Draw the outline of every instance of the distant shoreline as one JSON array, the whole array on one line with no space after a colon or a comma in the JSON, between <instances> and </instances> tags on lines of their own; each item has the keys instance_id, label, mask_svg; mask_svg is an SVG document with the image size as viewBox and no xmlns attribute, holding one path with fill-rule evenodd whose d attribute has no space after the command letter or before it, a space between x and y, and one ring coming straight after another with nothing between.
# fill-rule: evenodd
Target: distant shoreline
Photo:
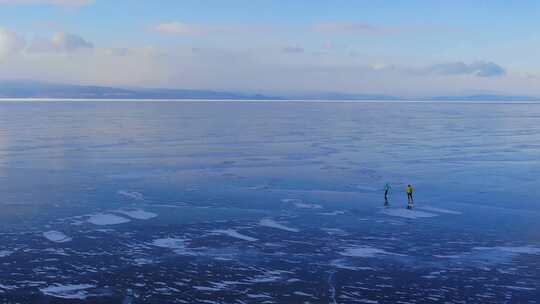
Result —
<instances>
[{"instance_id":1,"label":"distant shoreline","mask_svg":"<svg viewBox=\"0 0 540 304\"><path fill-rule=\"evenodd\" d=\"M540 104L540 100L484 100L416 100L412 99L394 100L342 100L320 99L158 99L146 99L142 98L124 99L119 99L115 98L111 99L103 98L0 98L0 102L27 102L31 101L40 102L53 102L57 101L74 102L94 101L97 102L249 102L266 103L270 102L277 103L295 102L312 103L442 103L447 104L451 103L468 104Z\"/></svg>"}]
</instances>

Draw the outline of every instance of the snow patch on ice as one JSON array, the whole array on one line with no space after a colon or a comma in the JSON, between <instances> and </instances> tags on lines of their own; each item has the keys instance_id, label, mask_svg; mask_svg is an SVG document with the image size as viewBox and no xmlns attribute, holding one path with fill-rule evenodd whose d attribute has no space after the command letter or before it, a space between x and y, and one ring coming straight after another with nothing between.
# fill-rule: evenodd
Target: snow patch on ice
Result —
<instances>
[{"instance_id":1,"label":"snow patch on ice","mask_svg":"<svg viewBox=\"0 0 540 304\"><path fill-rule=\"evenodd\" d=\"M478 250L501 251L513 254L525 254L536 255L540 255L540 249L539 247L527 246L509 247L503 246L500 246L496 247L475 247L472 249L477 250Z\"/></svg>"},{"instance_id":2,"label":"snow patch on ice","mask_svg":"<svg viewBox=\"0 0 540 304\"><path fill-rule=\"evenodd\" d=\"M130 179L140 179L154 177L160 177L163 175L159 173L148 173L136 172L132 172L130 173L124 173L110 174L105 176L106 178L111 179L127 180Z\"/></svg>"},{"instance_id":3,"label":"snow patch on ice","mask_svg":"<svg viewBox=\"0 0 540 304\"><path fill-rule=\"evenodd\" d=\"M0 250L0 258L1 258L9 256L14 253L14 251L8 250Z\"/></svg>"},{"instance_id":4,"label":"snow patch on ice","mask_svg":"<svg viewBox=\"0 0 540 304\"><path fill-rule=\"evenodd\" d=\"M334 216L346 214L345 213L344 211L336 210L336 211L320 213L318 214L329 216Z\"/></svg>"},{"instance_id":5,"label":"snow patch on ice","mask_svg":"<svg viewBox=\"0 0 540 304\"><path fill-rule=\"evenodd\" d=\"M374 271L377 269L370 267L359 267L351 265L349 261L345 259L335 259L330 262L330 266L337 268L349 270L358 271Z\"/></svg>"},{"instance_id":6,"label":"snow patch on ice","mask_svg":"<svg viewBox=\"0 0 540 304\"><path fill-rule=\"evenodd\" d=\"M295 295L300 296L307 297L315 299L319 299L318 298L314 296L314 295L299 291L296 291L292 293Z\"/></svg>"},{"instance_id":7,"label":"snow patch on ice","mask_svg":"<svg viewBox=\"0 0 540 304\"><path fill-rule=\"evenodd\" d=\"M88 222L95 225L114 225L126 223L132 221L128 219L123 217L112 214L105 214L99 213L101 214L95 214L90 216L87 220L87 222Z\"/></svg>"},{"instance_id":8,"label":"snow patch on ice","mask_svg":"<svg viewBox=\"0 0 540 304\"><path fill-rule=\"evenodd\" d=\"M330 235L347 235L347 232L341 229L337 228L322 228L320 229Z\"/></svg>"},{"instance_id":9,"label":"snow patch on ice","mask_svg":"<svg viewBox=\"0 0 540 304\"><path fill-rule=\"evenodd\" d=\"M63 233L58 231L47 231L49 232L44 232L43 235L45 238L52 242L58 243L62 243L71 241L72 239L73 238L69 237Z\"/></svg>"},{"instance_id":10,"label":"snow patch on ice","mask_svg":"<svg viewBox=\"0 0 540 304\"><path fill-rule=\"evenodd\" d=\"M274 271L266 271L262 274L257 275L246 280L247 282L254 283L267 283L274 282L282 280L282 275L287 272L276 270Z\"/></svg>"},{"instance_id":11,"label":"snow patch on ice","mask_svg":"<svg viewBox=\"0 0 540 304\"><path fill-rule=\"evenodd\" d=\"M193 288L199 291L209 291L209 292L213 291L217 291L221 290L218 288L203 286L193 286Z\"/></svg>"},{"instance_id":12,"label":"snow patch on ice","mask_svg":"<svg viewBox=\"0 0 540 304\"><path fill-rule=\"evenodd\" d=\"M287 199L282 199L281 202L286 203L299 203L303 201L299 199L285 198Z\"/></svg>"},{"instance_id":13,"label":"snow patch on ice","mask_svg":"<svg viewBox=\"0 0 540 304\"><path fill-rule=\"evenodd\" d=\"M117 193L118 194L125 197L135 200L144 200L144 196L142 193L135 191L118 190Z\"/></svg>"},{"instance_id":14,"label":"snow patch on ice","mask_svg":"<svg viewBox=\"0 0 540 304\"><path fill-rule=\"evenodd\" d=\"M433 255L434 257L444 259L455 259L460 258L463 256L459 255Z\"/></svg>"},{"instance_id":15,"label":"snow patch on ice","mask_svg":"<svg viewBox=\"0 0 540 304\"><path fill-rule=\"evenodd\" d=\"M353 257L357 257L370 258L375 257L379 255L398 255L403 256L400 254L392 253L384 250L368 246L356 246L358 247L354 247L346 248L343 252L339 253L344 256Z\"/></svg>"},{"instance_id":16,"label":"snow patch on ice","mask_svg":"<svg viewBox=\"0 0 540 304\"><path fill-rule=\"evenodd\" d=\"M379 302L375 300L364 299L360 299L359 302L359 303L374 304L378 304Z\"/></svg>"},{"instance_id":17,"label":"snow patch on ice","mask_svg":"<svg viewBox=\"0 0 540 304\"><path fill-rule=\"evenodd\" d=\"M0 284L0 289L3 290L13 290L17 288L16 286L8 285L6 285Z\"/></svg>"},{"instance_id":18,"label":"snow patch on ice","mask_svg":"<svg viewBox=\"0 0 540 304\"><path fill-rule=\"evenodd\" d=\"M505 263L515 258L520 255L540 255L540 247L524 245L526 246L506 246L484 247L473 247L472 251L463 253L458 255L452 255L446 256L438 255L434 255L435 257L440 258L459 259L459 262L466 261L474 263L480 263L480 266L484 266L487 264L494 264Z\"/></svg>"},{"instance_id":19,"label":"snow patch on ice","mask_svg":"<svg viewBox=\"0 0 540 304\"><path fill-rule=\"evenodd\" d=\"M39 289L41 292L46 295L58 298L69 299L77 299L84 300L91 296L87 291L87 289L95 288L95 285L85 284L74 285L70 285L54 284L54 285Z\"/></svg>"},{"instance_id":20,"label":"snow patch on ice","mask_svg":"<svg viewBox=\"0 0 540 304\"><path fill-rule=\"evenodd\" d=\"M258 239L245 235L244 235L240 233L235 230L231 229L228 229L224 230L212 230L211 232L224 235L230 236L230 237L242 240L253 242L253 241L257 241Z\"/></svg>"},{"instance_id":21,"label":"snow patch on ice","mask_svg":"<svg viewBox=\"0 0 540 304\"><path fill-rule=\"evenodd\" d=\"M165 203L151 204L152 207L169 208L183 208L189 205L185 202L174 202L172 203Z\"/></svg>"},{"instance_id":22,"label":"snow patch on ice","mask_svg":"<svg viewBox=\"0 0 540 304\"><path fill-rule=\"evenodd\" d=\"M166 248L173 250L175 253L180 254L188 254L185 244L186 239L172 238L164 238L160 239L157 239L152 242L152 246L153 245L157 247Z\"/></svg>"},{"instance_id":23,"label":"snow patch on ice","mask_svg":"<svg viewBox=\"0 0 540 304\"><path fill-rule=\"evenodd\" d=\"M322 206L317 204L314 204L299 202L293 204L298 208L309 209L322 209Z\"/></svg>"},{"instance_id":24,"label":"snow patch on ice","mask_svg":"<svg viewBox=\"0 0 540 304\"><path fill-rule=\"evenodd\" d=\"M248 298L255 299L272 299L272 297L270 295L262 293L260 294L249 294L248 292L247 296Z\"/></svg>"},{"instance_id":25,"label":"snow patch on ice","mask_svg":"<svg viewBox=\"0 0 540 304\"><path fill-rule=\"evenodd\" d=\"M322 209L322 206L317 204L312 204L303 202L301 199L297 199L285 198L287 199L282 199L281 202L291 204L298 208L309 209Z\"/></svg>"},{"instance_id":26,"label":"snow patch on ice","mask_svg":"<svg viewBox=\"0 0 540 304\"><path fill-rule=\"evenodd\" d=\"M116 212L127 216L133 219L143 220L147 220L159 216L155 213L149 212L139 209L133 209L131 210L117 210Z\"/></svg>"},{"instance_id":27,"label":"snow patch on ice","mask_svg":"<svg viewBox=\"0 0 540 304\"><path fill-rule=\"evenodd\" d=\"M512 290L521 291L532 291L536 290L536 288L528 287L518 286L514 286L510 285L508 286L503 286L505 287Z\"/></svg>"},{"instance_id":28,"label":"snow patch on ice","mask_svg":"<svg viewBox=\"0 0 540 304\"><path fill-rule=\"evenodd\" d=\"M299 230L297 229L288 227L277 222L273 220L269 219L262 219L261 221L260 219L259 225L261 226L278 229L287 231L292 232L299 232Z\"/></svg>"},{"instance_id":29,"label":"snow patch on ice","mask_svg":"<svg viewBox=\"0 0 540 304\"><path fill-rule=\"evenodd\" d=\"M130 261L135 265L140 266L144 265L153 264L154 262L154 260L147 258L137 258Z\"/></svg>"},{"instance_id":30,"label":"snow patch on ice","mask_svg":"<svg viewBox=\"0 0 540 304\"><path fill-rule=\"evenodd\" d=\"M385 209L380 212L382 213L390 216L406 218L410 219L427 218L435 217L440 216L437 214L421 211L405 209Z\"/></svg>"}]
</instances>

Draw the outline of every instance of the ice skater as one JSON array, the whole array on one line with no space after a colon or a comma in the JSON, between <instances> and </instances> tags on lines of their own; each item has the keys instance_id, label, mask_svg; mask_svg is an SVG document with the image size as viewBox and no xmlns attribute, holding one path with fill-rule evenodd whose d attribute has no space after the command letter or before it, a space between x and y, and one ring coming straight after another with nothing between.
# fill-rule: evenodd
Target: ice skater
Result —
<instances>
[{"instance_id":1,"label":"ice skater","mask_svg":"<svg viewBox=\"0 0 540 304\"><path fill-rule=\"evenodd\" d=\"M408 201L407 209L413 209L414 204L413 199L413 189L411 185L409 184L406 189L406 190Z\"/></svg>"},{"instance_id":2,"label":"ice skater","mask_svg":"<svg viewBox=\"0 0 540 304\"><path fill-rule=\"evenodd\" d=\"M389 183L387 182L384 186L384 192L385 206L388 206L389 204L388 199L388 195L391 189L391 187Z\"/></svg>"}]
</instances>

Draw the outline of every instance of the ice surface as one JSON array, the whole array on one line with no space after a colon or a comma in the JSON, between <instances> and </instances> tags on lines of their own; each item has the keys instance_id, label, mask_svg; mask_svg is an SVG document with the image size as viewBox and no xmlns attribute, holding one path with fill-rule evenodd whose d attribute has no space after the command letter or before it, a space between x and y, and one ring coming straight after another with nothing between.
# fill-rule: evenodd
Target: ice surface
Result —
<instances>
[{"instance_id":1,"label":"ice surface","mask_svg":"<svg viewBox=\"0 0 540 304\"><path fill-rule=\"evenodd\" d=\"M358 303L362 300L383 303L494 303L500 301L532 304L537 298L533 288L540 286L538 272L540 219L538 182L540 137L540 105L503 105L406 103L216 102L84 102L16 102L0 102L0 149L2 192L0 219L0 297L4 303L122 303L197 303L209 302L253 303ZM413 183L417 210L406 210L404 186ZM59 231L74 239L68 243L51 243L42 232ZM392 182L391 206L383 212L384 194L381 189L386 181ZM56 299L42 293L40 289L62 296L87 299ZM137 296L125 297L131 287ZM63 237L55 234L53 239L63 241Z\"/></svg>"},{"instance_id":2,"label":"ice surface","mask_svg":"<svg viewBox=\"0 0 540 304\"><path fill-rule=\"evenodd\" d=\"M259 225L266 227L278 229L287 231L292 232L299 232L299 230L297 229L288 227L273 220L269 219L262 219L259 223Z\"/></svg>"},{"instance_id":3,"label":"ice surface","mask_svg":"<svg viewBox=\"0 0 540 304\"><path fill-rule=\"evenodd\" d=\"M356 185L358 186L354 187L360 191L368 192L372 192L383 191L383 187L378 187L362 185Z\"/></svg>"},{"instance_id":4,"label":"ice surface","mask_svg":"<svg viewBox=\"0 0 540 304\"><path fill-rule=\"evenodd\" d=\"M257 241L258 239L245 235L242 234L233 229L227 229L225 230L212 230L213 233L221 234L229 236L233 238L253 242L253 241Z\"/></svg>"},{"instance_id":5,"label":"ice surface","mask_svg":"<svg viewBox=\"0 0 540 304\"><path fill-rule=\"evenodd\" d=\"M134 209L132 210L117 210L116 212L127 216L133 219L143 220L147 220L159 216L155 213L150 212L139 209Z\"/></svg>"},{"instance_id":6,"label":"ice surface","mask_svg":"<svg viewBox=\"0 0 540 304\"><path fill-rule=\"evenodd\" d=\"M83 300L88 298L91 294L86 291L97 286L89 284L68 285L58 284L54 284L54 285L39 289L41 292L46 295L58 298L69 299L78 299Z\"/></svg>"},{"instance_id":7,"label":"ice surface","mask_svg":"<svg viewBox=\"0 0 540 304\"><path fill-rule=\"evenodd\" d=\"M392 216L396 217L400 217L409 219L428 218L439 216L436 214L422 211L414 210L416 209L411 210L403 208L404 209L382 209L381 213Z\"/></svg>"},{"instance_id":8,"label":"ice surface","mask_svg":"<svg viewBox=\"0 0 540 304\"><path fill-rule=\"evenodd\" d=\"M45 238L52 242L61 243L68 242L72 240L72 238L67 236L63 233L58 231L47 231L49 232L44 232L43 235Z\"/></svg>"},{"instance_id":9,"label":"ice surface","mask_svg":"<svg viewBox=\"0 0 540 304\"><path fill-rule=\"evenodd\" d=\"M101 214L95 214L90 216L87 220L88 222L93 224L96 225L115 225L130 222L130 220L126 218L112 214L103 213Z\"/></svg>"}]
</instances>

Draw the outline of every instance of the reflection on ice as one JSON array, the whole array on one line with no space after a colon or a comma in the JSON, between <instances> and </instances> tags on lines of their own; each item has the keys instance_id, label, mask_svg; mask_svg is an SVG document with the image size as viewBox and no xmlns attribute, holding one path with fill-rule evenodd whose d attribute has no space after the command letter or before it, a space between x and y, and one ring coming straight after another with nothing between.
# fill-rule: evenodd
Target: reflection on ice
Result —
<instances>
[{"instance_id":1,"label":"reflection on ice","mask_svg":"<svg viewBox=\"0 0 540 304\"><path fill-rule=\"evenodd\" d=\"M417 209L424 210L430 212L440 213L447 214L458 215L462 214L461 212L450 210L440 208L425 206L420 206L422 207L417 207Z\"/></svg>"},{"instance_id":2,"label":"reflection on ice","mask_svg":"<svg viewBox=\"0 0 540 304\"><path fill-rule=\"evenodd\" d=\"M421 211L415 210L411 210L403 208L404 209L385 209L381 211L381 213L392 216L396 217L400 217L409 219L428 218L439 216L437 214Z\"/></svg>"}]
</instances>

